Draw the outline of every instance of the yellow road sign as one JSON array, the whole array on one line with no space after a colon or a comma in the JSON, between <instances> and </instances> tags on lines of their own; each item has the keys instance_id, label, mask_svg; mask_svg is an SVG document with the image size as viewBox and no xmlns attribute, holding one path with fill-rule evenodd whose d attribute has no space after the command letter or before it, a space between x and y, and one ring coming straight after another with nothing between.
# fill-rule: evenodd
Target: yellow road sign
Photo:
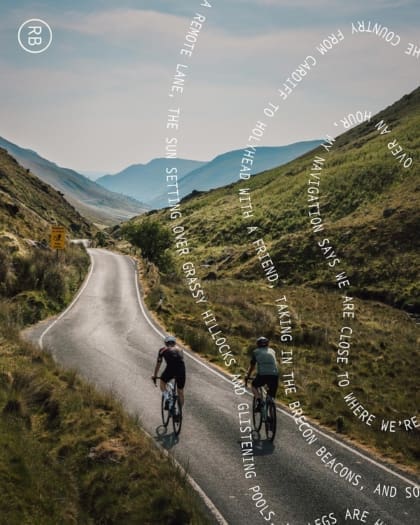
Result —
<instances>
[{"instance_id":1,"label":"yellow road sign","mask_svg":"<svg viewBox=\"0 0 420 525\"><path fill-rule=\"evenodd\" d=\"M52 226L51 228L50 239L50 245L51 249L64 249L65 247L66 235L66 231L64 227L60 226Z\"/></svg>"}]
</instances>

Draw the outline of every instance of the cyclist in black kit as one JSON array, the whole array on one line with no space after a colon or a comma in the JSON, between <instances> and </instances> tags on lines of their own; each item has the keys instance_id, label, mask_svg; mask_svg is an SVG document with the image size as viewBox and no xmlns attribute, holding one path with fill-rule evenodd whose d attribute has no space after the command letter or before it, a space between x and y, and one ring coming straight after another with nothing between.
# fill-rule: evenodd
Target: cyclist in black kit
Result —
<instances>
[{"instance_id":1,"label":"cyclist in black kit","mask_svg":"<svg viewBox=\"0 0 420 525\"><path fill-rule=\"evenodd\" d=\"M165 359L166 367L160 377L160 388L165 398L165 403L167 400L167 396L168 392L165 384L175 377L180 402L182 406L184 402L184 394L183 390L185 385L186 378L185 365L183 355L183 350L177 346L175 337L171 336L167 336L164 340L165 346L159 350L156 364L152 380L156 383L156 378L163 359Z\"/></svg>"}]
</instances>

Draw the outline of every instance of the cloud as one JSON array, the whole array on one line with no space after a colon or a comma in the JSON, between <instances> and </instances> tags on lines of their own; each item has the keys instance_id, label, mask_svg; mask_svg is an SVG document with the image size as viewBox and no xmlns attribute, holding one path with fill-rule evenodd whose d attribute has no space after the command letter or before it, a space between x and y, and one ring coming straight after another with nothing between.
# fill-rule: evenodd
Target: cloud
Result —
<instances>
[{"instance_id":1,"label":"cloud","mask_svg":"<svg viewBox=\"0 0 420 525\"><path fill-rule=\"evenodd\" d=\"M417 4L412 0L375 0L374 5L364 0L354 0L350 2L339 0L257 0L231 0L232 2L240 4L258 6L264 6L278 8L300 8L304 7L318 10L321 8L335 9L342 12L350 10L355 11L390 8L396 8L406 6L413 6Z\"/></svg>"},{"instance_id":2,"label":"cloud","mask_svg":"<svg viewBox=\"0 0 420 525\"><path fill-rule=\"evenodd\" d=\"M32 147L61 164L94 170L115 171L130 163L162 155L165 115L168 105L167 92L177 61L188 60L178 55L192 18L146 10L111 8L103 11L84 13L74 11L47 16L57 33L51 53L38 60L21 53L14 55L3 50L0 118L2 134L14 141ZM227 24L209 20L199 37L187 77L185 94L180 101L183 110L181 155L194 158L208 158L226 150L242 146L252 123L258 119L266 101L273 99L281 85L308 55L316 55L319 63L282 107L282 113L266 140L274 145L319 136L333 120L359 109L377 110L392 102L415 86L417 61L403 54L407 42L418 42L418 32L414 27L399 26L402 42L398 48L393 48L383 40L371 34L351 35L351 25L348 18L340 18L340 23L324 20L315 26L306 15L298 28L252 25L252 34L246 33L246 24L240 31L228 30ZM346 38L322 58L316 50L316 46L339 27ZM271 0L253 0L253 9L244 9L244 22L248 21L257 3ZM293 5L302 5L308 0L293 0ZM320 0L325 5L337 5L330 0ZM290 2L275 2L278 7Z\"/></svg>"},{"instance_id":3,"label":"cloud","mask_svg":"<svg viewBox=\"0 0 420 525\"><path fill-rule=\"evenodd\" d=\"M102 11L99 11L84 15L74 12L67 13L64 17L57 17L53 22L56 27L81 34L101 36L105 38L143 39L145 34L152 33L160 37L173 42L173 36L177 34L184 29L187 19L182 17L150 10L130 9L119 8Z\"/></svg>"}]
</instances>

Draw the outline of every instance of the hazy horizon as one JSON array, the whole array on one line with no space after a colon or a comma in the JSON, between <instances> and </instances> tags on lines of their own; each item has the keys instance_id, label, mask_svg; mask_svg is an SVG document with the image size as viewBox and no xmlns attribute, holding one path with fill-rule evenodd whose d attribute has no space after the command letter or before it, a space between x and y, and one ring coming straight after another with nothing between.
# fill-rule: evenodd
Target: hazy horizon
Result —
<instances>
[{"instance_id":1,"label":"hazy horizon","mask_svg":"<svg viewBox=\"0 0 420 525\"><path fill-rule=\"evenodd\" d=\"M155 157L145 162L137 163L129 162L122 169L115 172L104 172L93 170L77 170L71 166L64 166L58 163L53 159L48 158L40 152L29 146L24 146L9 141L21 148L27 150L35 151L35 153L46 160L55 164L60 168L66 169L70 169L94 181L103 176L112 176L120 173L130 167L136 165L142 165L144 166L155 160L162 159L165 157ZM200 159L183 158L177 157L181 160L198 161L198 162L209 163L219 156L230 153L234 151L238 151L238 149L225 151L216 154L216 156L206 160ZM257 146L257 148L269 148L286 147L302 142L311 142L323 139L312 139L308 141L299 141L289 144L269 145ZM9 139L0 136L0 137L7 141Z\"/></svg>"},{"instance_id":2,"label":"hazy horizon","mask_svg":"<svg viewBox=\"0 0 420 525\"><path fill-rule=\"evenodd\" d=\"M253 124L258 120L267 101L276 100L281 110L271 123L261 146L282 145L319 138L336 131L331 123L357 110L380 111L417 87L419 59L404 53L409 43L419 45L417 23L420 13L420 4L412 0L378 0L368 3L357 0L350 5L343 0L226 0L209 8L200 7L200 0L183 2L122 0L117 6L110 0L74 1L26 0L17 3L5 0L0 8L1 66L4 74L1 86L0 135L22 147L32 149L51 161L79 172L113 174L132 164L147 164L152 158L164 157L166 113L172 102L168 94L177 63L187 62L179 53L192 18L198 12L206 16L189 68L184 95L177 100L182 109L177 156L181 158L207 161L222 153L244 147ZM22 51L17 40L17 28L29 18L41 18L49 23L53 32L53 42L45 53L34 55ZM277 91L309 54L317 57L318 63L304 78L286 101L282 101ZM382 24L401 39L397 46L372 33L352 33L352 22L363 21ZM345 38L323 56L315 49L327 36L341 32Z\"/></svg>"}]
</instances>

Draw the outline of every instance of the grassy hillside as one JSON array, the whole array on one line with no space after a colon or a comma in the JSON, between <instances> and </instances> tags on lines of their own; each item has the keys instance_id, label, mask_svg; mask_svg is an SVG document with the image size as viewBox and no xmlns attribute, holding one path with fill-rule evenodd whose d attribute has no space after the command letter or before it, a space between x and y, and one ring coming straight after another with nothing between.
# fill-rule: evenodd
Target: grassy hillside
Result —
<instances>
[{"instance_id":1,"label":"grassy hillside","mask_svg":"<svg viewBox=\"0 0 420 525\"><path fill-rule=\"evenodd\" d=\"M420 120L420 88L413 93L372 120L341 136L328 154L321 148L281 168L269 171L239 185L214 191L185 202L182 207L184 220L197 258L203 263L224 253L229 253L229 260L212 268L220 277L229 276L253 279L261 274L258 261L253 255L245 227L247 224L261 228L254 238L262 237L266 240L282 279L290 283L323 286L332 280L327 265L321 265L321 255L311 231L308 215L307 198L308 180L314 155L318 154L326 159L321 186L321 208L325 221L325 232L339 252L358 295L380 299L390 304L400 306L415 303L420 310L419 288L413 285L417 279L416 256L419 246L420 215L419 210L419 167L416 157L420 148L420 138L418 131ZM390 153L387 144L395 137L415 159L410 170L404 170ZM241 217L238 196L238 187L250 187L254 209L254 218L246 223ZM389 123L392 133L381 137L373 124L382 119Z\"/></svg>"},{"instance_id":2,"label":"grassy hillside","mask_svg":"<svg viewBox=\"0 0 420 525\"><path fill-rule=\"evenodd\" d=\"M164 322L194 349L224 366L201 319L202 305L196 305L187 289L181 267L182 262L193 261L212 308L240 363L238 370L245 373L249 353L257 335L267 334L278 351L286 345L280 341L280 325L275 300L286 293L295 337L292 343L299 397L307 413L322 423L370 446L406 465L415 465L420 456L419 431L379 432L381 419L401 419L418 415L419 339L418 327L405 310L420 312L419 280L420 182L418 160L420 148L420 88L373 118L340 136L329 153L322 147L284 166L253 177L249 180L185 200L181 205L182 219L170 221L168 210L150 216L168 227L183 224L192 253L179 257L173 248L170 253L175 261L175 271L160 275L145 265L144 279L149 289L149 304L156 309ZM352 322L353 342L348 370L352 381L352 388L361 403L377 416L376 425L371 429L357 419L344 404L343 395L350 392L337 387L337 373L341 370L336 362L339 331L343 324L341 294L346 293L355 300L356 316ZM325 158L320 185L320 207L325 231L314 233L308 215L308 183L316 154ZM269 290L252 241L263 237L280 276L277 287ZM395 138L415 161L410 169L403 169L387 146ZM254 214L253 219L242 219L238 194L239 188L250 188ZM341 261L337 271L329 267L317 243L326 237ZM352 285L340 292L335 283L335 274L345 270ZM374 126L383 118L392 132L381 135ZM245 226L258 226L259 230L249 236ZM278 399L289 401L281 386Z\"/></svg>"},{"instance_id":3,"label":"grassy hillside","mask_svg":"<svg viewBox=\"0 0 420 525\"><path fill-rule=\"evenodd\" d=\"M91 225L70 205L63 199L61 194L19 165L15 159L8 154L6 150L0 148L0 232L4 235L37 240L48 239L50 225L57 224L65 226L72 236L85 237L91 235Z\"/></svg>"},{"instance_id":4,"label":"grassy hillside","mask_svg":"<svg viewBox=\"0 0 420 525\"><path fill-rule=\"evenodd\" d=\"M9 525L134 524L206 524L195 494L179 471L140 430L137 422L128 417L111 395L100 394L90 385L81 381L74 371L65 371L56 365L49 355L39 352L19 338L19 330L24 326L63 309L71 300L87 273L90 259L81 245L67 247L58 257L41 243L48 238L50 224L63 224L73 236L83 237L91 235L91 227L59 193L29 173L4 151L0 149L0 523Z\"/></svg>"}]
</instances>

